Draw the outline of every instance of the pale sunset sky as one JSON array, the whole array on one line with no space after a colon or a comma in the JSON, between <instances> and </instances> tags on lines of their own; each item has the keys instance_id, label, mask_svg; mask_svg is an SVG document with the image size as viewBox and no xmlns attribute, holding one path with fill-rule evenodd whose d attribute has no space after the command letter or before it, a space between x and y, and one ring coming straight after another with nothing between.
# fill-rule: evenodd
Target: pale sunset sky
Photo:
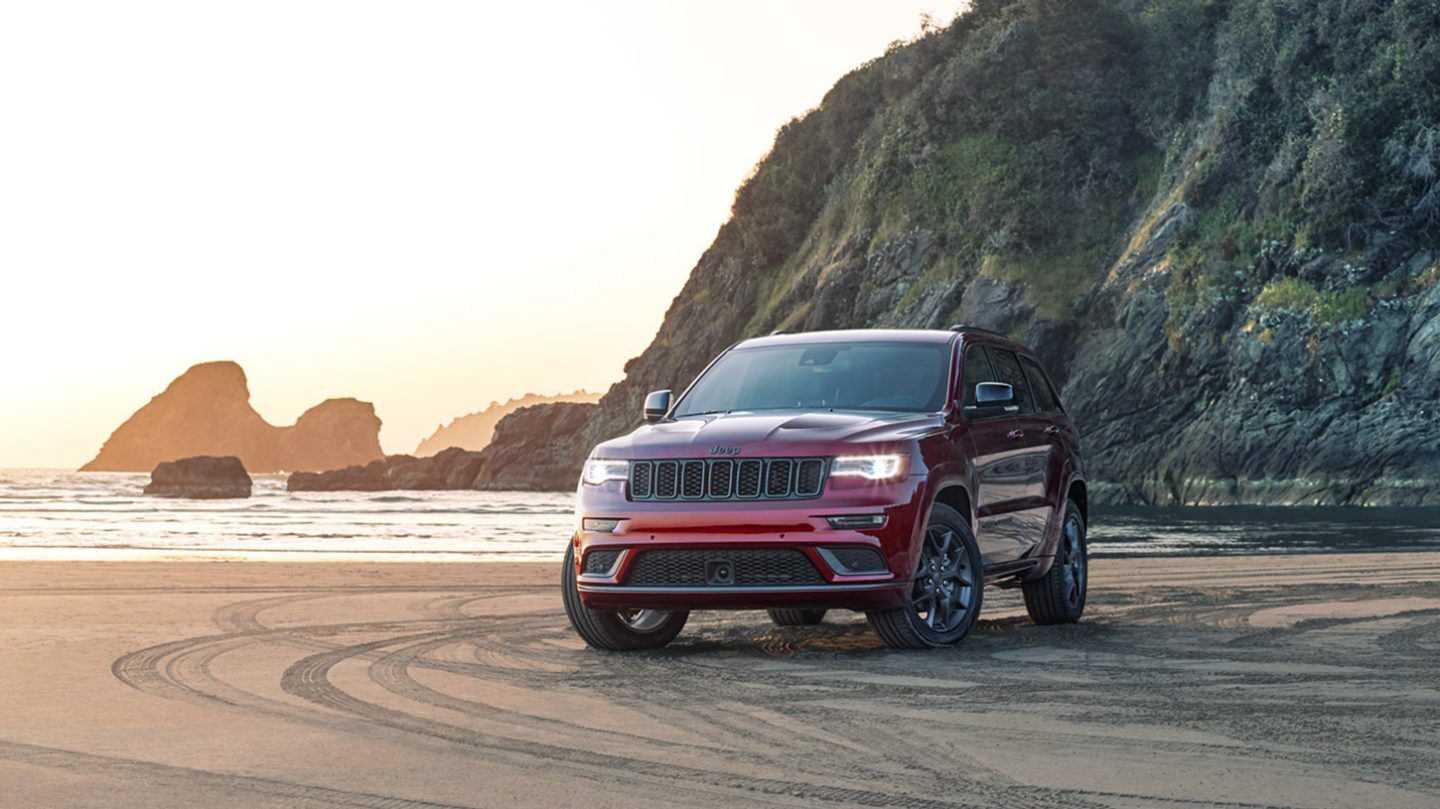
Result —
<instances>
[{"instance_id":1,"label":"pale sunset sky","mask_svg":"<svg viewBox=\"0 0 1440 809\"><path fill-rule=\"evenodd\" d=\"M0 5L0 467L76 467L89 460L114 428L191 364L231 358L246 368L255 409L282 426L325 397L353 396L376 403L386 452L409 452L439 424L512 395L607 388L653 337L664 311L729 211L735 188L768 149L780 124L816 105L838 77L919 30L922 11L948 22L962 4L903 0L727 0L723 2L420 2L75 3L62 1Z\"/></svg>"}]
</instances>

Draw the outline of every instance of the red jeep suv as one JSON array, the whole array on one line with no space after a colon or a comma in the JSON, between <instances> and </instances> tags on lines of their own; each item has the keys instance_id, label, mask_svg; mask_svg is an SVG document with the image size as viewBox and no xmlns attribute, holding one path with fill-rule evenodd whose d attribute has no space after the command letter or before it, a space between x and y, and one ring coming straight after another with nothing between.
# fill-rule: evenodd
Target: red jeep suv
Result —
<instances>
[{"instance_id":1,"label":"red jeep suv","mask_svg":"<svg viewBox=\"0 0 1440 809\"><path fill-rule=\"evenodd\" d=\"M864 611L877 634L892 648L949 646L963 639L977 620L986 583L1021 587L1030 617L1041 624L1078 621L1085 605L1087 500L1077 433L1040 364L1030 350L986 330L960 326L947 330L854 330L772 335L739 343L718 356L676 401L668 390L651 393L644 404L645 426L594 448L577 489L577 524L563 564L563 597L569 620L587 645L611 651L663 647L679 633L692 609L765 609L778 625L816 625L830 608Z\"/></svg>"}]
</instances>

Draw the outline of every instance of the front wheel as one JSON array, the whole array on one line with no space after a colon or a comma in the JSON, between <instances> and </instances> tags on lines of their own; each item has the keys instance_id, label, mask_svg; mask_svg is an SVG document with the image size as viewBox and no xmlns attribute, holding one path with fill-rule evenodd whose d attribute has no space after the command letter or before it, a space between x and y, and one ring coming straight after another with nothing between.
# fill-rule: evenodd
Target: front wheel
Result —
<instances>
[{"instance_id":1,"label":"front wheel","mask_svg":"<svg viewBox=\"0 0 1440 809\"><path fill-rule=\"evenodd\" d=\"M983 559L968 522L956 509L937 503L929 515L917 570L912 584L910 605L893 609L867 612L867 617L872 627L888 646L899 649L915 649L954 645L966 636L976 622L983 599Z\"/></svg>"},{"instance_id":2,"label":"front wheel","mask_svg":"<svg viewBox=\"0 0 1440 809\"><path fill-rule=\"evenodd\" d=\"M1045 625L1077 622L1083 613L1087 596L1088 559L1085 522L1075 501L1067 500L1060 538L1050 569L1044 577L1023 583L1024 599L1028 613L1035 623Z\"/></svg>"},{"instance_id":3,"label":"front wheel","mask_svg":"<svg viewBox=\"0 0 1440 809\"><path fill-rule=\"evenodd\" d=\"M688 611L674 610L637 609L613 611L592 610L584 606L578 595L573 545L567 548L562 575L562 593L565 610L572 626L585 643L594 648L612 651L633 651L663 647L676 637L688 619Z\"/></svg>"}]
</instances>

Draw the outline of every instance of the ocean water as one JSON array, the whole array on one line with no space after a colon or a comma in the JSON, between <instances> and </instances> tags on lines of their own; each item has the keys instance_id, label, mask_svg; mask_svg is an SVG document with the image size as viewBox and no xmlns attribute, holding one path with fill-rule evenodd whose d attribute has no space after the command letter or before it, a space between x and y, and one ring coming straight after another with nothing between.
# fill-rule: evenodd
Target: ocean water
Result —
<instances>
[{"instance_id":1,"label":"ocean water","mask_svg":"<svg viewBox=\"0 0 1440 809\"><path fill-rule=\"evenodd\" d=\"M0 470L0 560L25 558L78 559L201 557L284 559L337 558L430 561L459 560L559 560L572 527L573 494L492 491L288 493L282 476L256 476L253 496L247 500L187 500L146 497L140 493L149 475L38 470ZM1090 527L1091 553L1104 556L1249 554L1440 550L1440 509L1234 508L1096 508Z\"/></svg>"},{"instance_id":2,"label":"ocean water","mask_svg":"<svg viewBox=\"0 0 1440 809\"><path fill-rule=\"evenodd\" d=\"M0 558L136 558L198 556L285 559L338 556L422 561L460 559L548 560L561 558L573 524L573 494L564 493L444 491L440 492L286 492L284 475L257 475L250 499L196 500L151 497L141 494L149 474L83 473L48 470L0 470Z\"/></svg>"}]
</instances>

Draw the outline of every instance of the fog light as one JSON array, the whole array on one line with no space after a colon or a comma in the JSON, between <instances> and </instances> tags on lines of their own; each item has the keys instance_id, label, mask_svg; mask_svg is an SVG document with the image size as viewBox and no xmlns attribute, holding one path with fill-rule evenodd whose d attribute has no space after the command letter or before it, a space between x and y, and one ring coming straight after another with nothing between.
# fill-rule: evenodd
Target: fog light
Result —
<instances>
[{"instance_id":1,"label":"fog light","mask_svg":"<svg viewBox=\"0 0 1440 809\"><path fill-rule=\"evenodd\" d=\"M885 514L862 514L860 515L842 515L830 516L826 518L831 527L837 529L856 529L881 527L885 522Z\"/></svg>"},{"instance_id":2,"label":"fog light","mask_svg":"<svg viewBox=\"0 0 1440 809\"><path fill-rule=\"evenodd\" d=\"M619 519L605 518L584 518L582 521L582 528L586 531L605 533L611 533L617 528L620 521Z\"/></svg>"}]
</instances>

